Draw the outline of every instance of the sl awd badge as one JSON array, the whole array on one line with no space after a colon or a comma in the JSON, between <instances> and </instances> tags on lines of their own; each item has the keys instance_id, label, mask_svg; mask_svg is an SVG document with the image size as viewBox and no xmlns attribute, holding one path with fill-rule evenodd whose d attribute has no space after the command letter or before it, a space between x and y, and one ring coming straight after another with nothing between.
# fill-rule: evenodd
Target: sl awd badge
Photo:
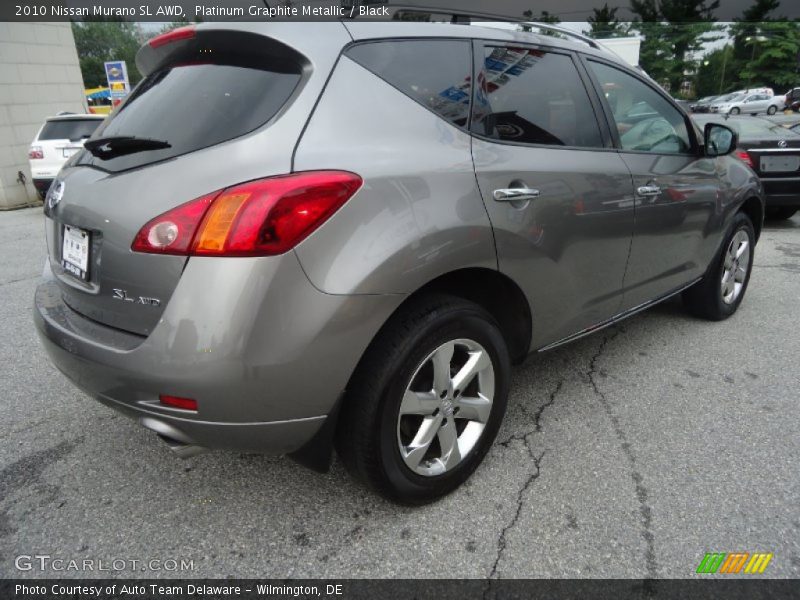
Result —
<instances>
[{"instance_id":1,"label":"sl awd badge","mask_svg":"<svg viewBox=\"0 0 800 600\"><path fill-rule=\"evenodd\" d=\"M159 307L161 303L160 299L142 296L130 296L127 291L128 290L113 288L113 297L114 299L137 304Z\"/></svg>"}]
</instances>

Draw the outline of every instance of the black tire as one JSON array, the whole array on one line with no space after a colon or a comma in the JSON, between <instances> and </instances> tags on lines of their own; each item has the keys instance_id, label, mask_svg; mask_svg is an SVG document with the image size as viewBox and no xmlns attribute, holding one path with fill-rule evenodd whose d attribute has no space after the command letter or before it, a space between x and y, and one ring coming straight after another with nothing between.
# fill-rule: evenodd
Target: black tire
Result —
<instances>
[{"instance_id":1,"label":"black tire","mask_svg":"<svg viewBox=\"0 0 800 600\"><path fill-rule=\"evenodd\" d=\"M729 111L731 115L736 115L740 114L741 110L737 107L733 107Z\"/></svg>"},{"instance_id":2,"label":"black tire","mask_svg":"<svg viewBox=\"0 0 800 600\"><path fill-rule=\"evenodd\" d=\"M768 207L765 212L765 218L772 220L786 220L791 218L799 209L792 207L784 207L770 208Z\"/></svg>"},{"instance_id":3,"label":"black tire","mask_svg":"<svg viewBox=\"0 0 800 600\"><path fill-rule=\"evenodd\" d=\"M776 114L777 110L777 106L773 105L772 105L768 107L767 112L768 115L772 115Z\"/></svg>"},{"instance_id":4,"label":"black tire","mask_svg":"<svg viewBox=\"0 0 800 600\"><path fill-rule=\"evenodd\" d=\"M697 283L683 293L684 305L691 314L705 319L717 321L726 319L736 312L744 297L748 286L753 264L755 237L755 232L750 218L744 212L739 212L735 216L722 245L703 278ZM744 232L749 242L747 250L748 254L748 263L741 289L730 304L723 299L722 280L725 269L726 255L731 247L732 242L739 232Z\"/></svg>"},{"instance_id":5,"label":"black tire","mask_svg":"<svg viewBox=\"0 0 800 600\"><path fill-rule=\"evenodd\" d=\"M417 298L391 318L371 344L356 370L348 388L339 420L336 443L339 455L349 471L387 499L403 504L420 505L436 500L452 491L464 482L480 464L493 443L505 412L510 381L510 358L506 343L494 318L480 306L452 296L437 294ZM401 400L415 375L432 352L449 341L465 338L477 342L488 352L494 372L494 395L488 418L474 446L450 469L438 475L420 475L408 466L401 455L399 425Z\"/></svg>"}]
</instances>

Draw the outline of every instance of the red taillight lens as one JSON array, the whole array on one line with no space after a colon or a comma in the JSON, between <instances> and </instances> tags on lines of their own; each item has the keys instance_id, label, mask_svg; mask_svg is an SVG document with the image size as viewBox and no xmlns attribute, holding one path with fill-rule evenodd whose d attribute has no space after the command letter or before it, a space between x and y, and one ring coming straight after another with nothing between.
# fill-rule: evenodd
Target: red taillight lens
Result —
<instances>
[{"instance_id":1,"label":"red taillight lens","mask_svg":"<svg viewBox=\"0 0 800 600\"><path fill-rule=\"evenodd\" d=\"M132 250L142 252L185 255L189 252L194 235L198 225L218 193L213 193L179 206L159 216L147 223L137 234L132 245Z\"/></svg>"},{"instance_id":2,"label":"red taillight lens","mask_svg":"<svg viewBox=\"0 0 800 600\"><path fill-rule=\"evenodd\" d=\"M161 404L175 408L187 410L197 411L197 401L193 399L167 395L159 395L159 400Z\"/></svg>"},{"instance_id":3,"label":"red taillight lens","mask_svg":"<svg viewBox=\"0 0 800 600\"><path fill-rule=\"evenodd\" d=\"M737 158L752 168L755 166L748 152L744 151L737 151L736 154Z\"/></svg>"},{"instance_id":4,"label":"red taillight lens","mask_svg":"<svg viewBox=\"0 0 800 600\"><path fill-rule=\"evenodd\" d=\"M29 159L44 159L42 148L37 146L30 147L28 155Z\"/></svg>"},{"instance_id":5,"label":"red taillight lens","mask_svg":"<svg viewBox=\"0 0 800 600\"><path fill-rule=\"evenodd\" d=\"M264 256L282 254L297 245L333 215L362 186L362 180L357 174L341 171L316 171L269 178L245 183L198 199L178 207L150 221L138 233L132 246L133 251L158 253L215 256Z\"/></svg>"},{"instance_id":6,"label":"red taillight lens","mask_svg":"<svg viewBox=\"0 0 800 600\"><path fill-rule=\"evenodd\" d=\"M188 26L180 27L155 37L149 40L148 44L150 47L155 49L170 43L183 40L191 39L195 37L195 26L191 25Z\"/></svg>"}]
</instances>

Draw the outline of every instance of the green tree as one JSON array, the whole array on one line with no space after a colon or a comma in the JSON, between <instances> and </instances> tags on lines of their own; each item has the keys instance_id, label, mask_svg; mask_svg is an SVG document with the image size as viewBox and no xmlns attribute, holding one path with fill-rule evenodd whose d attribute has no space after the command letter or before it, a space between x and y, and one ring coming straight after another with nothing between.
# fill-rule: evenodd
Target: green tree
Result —
<instances>
[{"instance_id":1,"label":"green tree","mask_svg":"<svg viewBox=\"0 0 800 600\"><path fill-rule=\"evenodd\" d=\"M745 40L751 52L738 76L744 87L772 87L778 94L798 84L798 57L800 57L800 26L797 21L776 20L759 23L757 31Z\"/></svg>"},{"instance_id":2,"label":"green tree","mask_svg":"<svg viewBox=\"0 0 800 600\"><path fill-rule=\"evenodd\" d=\"M715 50L704 56L696 74L694 85L696 94L698 98L715 95L719 95L736 89L736 77L733 71L733 45L727 44L723 48Z\"/></svg>"},{"instance_id":3,"label":"green tree","mask_svg":"<svg viewBox=\"0 0 800 600\"><path fill-rule=\"evenodd\" d=\"M755 38L758 32L759 23L771 20L770 15L780 5L780 0L756 0L750 7L743 12L741 17L734 19L734 23L728 31L733 39L733 49L734 73L738 74L752 56L753 46L747 42Z\"/></svg>"},{"instance_id":4,"label":"green tree","mask_svg":"<svg viewBox=\"0 0 800 600\"><path fill-rule=\"evenodd\" d=\"M593 8L593 15L588 18L591 30L583 32L591 37L596 38L608 38L623 37L628 35L627 28L617 19L616 14L619 7L614 7L610 8L607 3L600 8Z\"/></svg>"},{"instance_id":5,"label":"green tree","mask_svg":"<svg viewBox=\"0 0 800 600\"><path fill-rule=\"evenodd\" d=\"M713 11L719 7L719 0L631 0L631 11L638 16L632 27L640 33L643 38L640 55L640 65L656 80L667 85L674 92L679 89L688 74L694 73L698 65L697 56L705 43L720 38L709 34L720 31L721 27L713 23Z\"/></svg>"},{"instance_id":6,"label":"green tree","mask_svg":"<svg viewBox=\"0 0 800 600\"><path fill-rule=\"evenodd\" d=\"M98 21L72 22L72 27L84 82L87 87L97 87L107 85L104 62L115 60L124 60L127 65L128 74L131 85L135 85L142 78L135 64L135 55L143 41L141 31L135 23L120 21L104 20Z\"/></svg>"}]
</instances>

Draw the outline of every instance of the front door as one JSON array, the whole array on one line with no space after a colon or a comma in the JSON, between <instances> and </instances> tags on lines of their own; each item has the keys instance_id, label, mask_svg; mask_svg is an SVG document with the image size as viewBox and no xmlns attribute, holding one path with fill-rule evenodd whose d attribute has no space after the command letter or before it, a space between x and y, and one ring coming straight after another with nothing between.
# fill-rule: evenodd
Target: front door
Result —
<instances>
[{"instance_id":1,"label":"front door","mask_svg":"<svg viewBox=\"0 0 800 600\"><path fill-rule=\"evenodd\" d=\"M625 279L623 309L628 310L672 292L702 275L707 265L710 247L716 236L715 215L722 213L722 197L714 159L703 157L699 150L697 139L688 117L651 84L608 63L587 59L586 64L603 93L603 103L613 126L612 133L621 156L631 173L635 195L635 231ZM634 120L629 117L631 107L639 107L639 111L648 114L648 118Z\"/></svg>"},{"instance_id":2,"label":"front door","mask_svg":"<svg viewBox=\"0 0 800 600\"><path fill-rule=\"evenodd\" d=\"M532 348L540 348L586 329L616 315L621 303L621 291L634 223L631 175L622 159L611 146L608 130L596 117L601 111L597 95L588 93L574 56L568 52L540 47L486 43L476 45L479 83L473 110L473 155L478 183L494 229L500 270L520 284L532 308L534 325Z\"/></svg>"}]
</instances>

